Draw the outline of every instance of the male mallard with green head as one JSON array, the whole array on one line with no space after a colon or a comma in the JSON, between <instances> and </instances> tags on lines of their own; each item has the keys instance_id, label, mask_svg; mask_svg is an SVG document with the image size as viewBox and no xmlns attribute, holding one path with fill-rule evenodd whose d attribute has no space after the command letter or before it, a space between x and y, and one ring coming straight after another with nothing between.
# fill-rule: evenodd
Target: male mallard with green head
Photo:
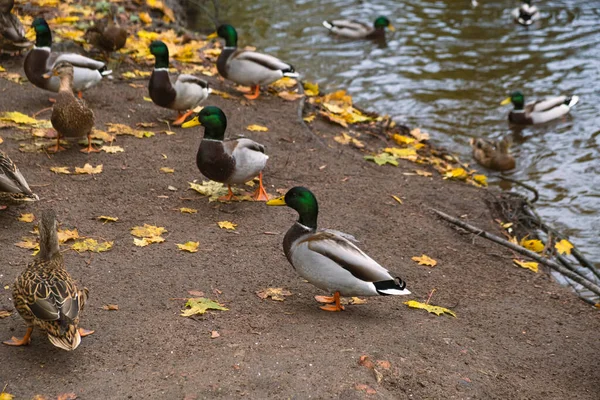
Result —
<instances>
[{"instance_id":1,"label":"male mallard with green head","mask_svg":"<svg viewBox=\"0 0 600 400\"><path fill-rule=\"evenodd\" d=\"M120 25L117 20L118 10L118 4L112 3L109 8L108 15L102 20L95 21L94 25L87 29L84 38L95 47L103 52L108 63L110 54L124 47L126 43L128 35L127 30Z\"/></svg>"},{"instance_id":2,"label":"male mallard with green head","mask_svg":"<svg viewBox=\"0 0 600 400\"><path fill-rule=\"evenodd\" d=\"M504 138L499 141L493 142L480 138L471 138L470 142L473 158L481 165L486 168L498 171L504 171L514 169L516 165L514 157L509 152L511 142L509 138Z\"/></svg>"},{"instance_id":3,"label":"male mallard with green head","mask_svg":"<svg viewBox=\"0 0 600 400\"><path fill-rule=\"evenodd\" d=\"M396 30L387 17L381 16L374 20L374 22L372 26L363 22L352 20L339 20L323 21L323 26L328 29L332 33L341 36L354 39L376 39L385 37L385 29L388 28L391 32Z\"/></svg>"},{"instance_id":4,"label":"male mallard with green head","mask_svg":"<svg viewBox=\"0 0 600 400\"><path fill-rule=\"evenodd\" d=\"M150 52L155 56L155 66L149 81L149 94L153 102L160 107L176 110L178 113L177 119L172 123L175 125L181 125L185 120L189 116L193 113L193 109L202 103L208 96L210 92L209 84L204 80L188 74L180 74L173 85L169 75L169 53L168 48L164 42L160 41L153 41L150 45Z\"/></svg>"},{"instance_id":5,"label":"male mallard with green head","mask_svg":"<svg viewBox=\"0 0 600 400\"><path fill-rule=\"evenodd\" d=\"M17 16L11 13L14 6L14 0L0 0L0 49L9 52L18 52L30 47L32 44L25 36L25 32L22 24Z\"/></svg>"},{"instance_id":6,"label":"male mallard with green head","mask_svg":"<svg viewBox=\"0 0 600 400\"><path fill-rule=\"evenodd\" d=\"M531 6L531 0L521 0L522 4L511 12L511 14L516 22L524 26L528 26L540 18L540 14L536 6Z\"/></svg>"},{"instance_id":7,"label":"male mallard with green head","mask_svg":"<svg viewBox=\"0 0 600 400\"><path fill-rule=\"evenodd\" d=\"M40 243L40 250L34 261L28 264L25 270L16 280L13 287L13 299L15 307L27 324L27 330L25 336L21 339L14 337L2 343L7 345L16 346L26 345L30 343L33 328L37 327L46 333L51 343L55 346L68 351L76 349L81 342L81 338L95 332L79 328L79 318L88 297L88 288L78 289L73 279L66 270L63 257L60 252L57 231L58 225L54 211L48 210L43 212L41 221L39 225Z\"/></svg>"},{"instance_id":8,"label":"male mallard with green head","mask_svg":"<svg viewBox=\"0 0 600 400\"><path fill-rule=\"evenodd\" d=\"M537 124L544 123L562 117L570 112L571 108L579 102L579 96L559 96L540 101L532 102L525 104L524 95L519 91L515 91L507 98L501 102L501 105L513 104L514 108L509 114L509 121L516 124Z\"/></svg>"},{"instance_id":9,"label":"male mallard with green head","mask_svg":"<svg viewBox=\"0 0 600 400\"><path fill-rule=\"evenodd\" d=\"M249 139L243 138L232 140L224 140L227 121L226 116L219 107L209 106L204 108L191 120L182 125L183 129L201 125L205 127L204 135L197 153L196 162L201 173L213 181L225 183L228 187L228 195L218 200L228 201L235 197L230 185L244 183L259 175L259 186L254 194L254 199L258 201L268 201L268 195L264 188L262 180L262 172L268 159L264 146Z\"/></svg>"},{"instance_id":10,"label":"male mallard with green head","mask_svg":"<svg viewBox=\"0 0 600 400\"><path fill-rule=\"evenodd\" d=\"M47 75L58 62L66 61L73 65L74 70L73 79L73 90L78 92L81 98L81 92L93 87L101 81L103 77L112 73L112 71L106 69L106 64L78 54L70 53L57 53L51 51L52 39L51 31L46 21L42 18L36 18L32 24L36 33L36 42L34 47L27 55L24 62L24 68L25 74L30 82L36 86L43 89L54 92L59 92L60 82L57 77Z\"/></svg>"},{"instance_id":11,"label":"male mallard with green head","mask_svg":"<svg viewBox=\"0 0 600 400\"><path fill-rule=\"evenodd\" d=\"M73 93L72 87L73 83L74 67L69 63L64 60L54 65L51 75L59 77L60 83L58 95L52 109L51 123L57 133L57 142L55 146L51 146L48 150L52 152L57 152L65 149L59 145L61 137L70 138L79 138L87 135L88 145L86 149L80 151L87 153L101 151L96 149L92 146L91 135L95 120L93 111L87 106L84 100L76 97Z\"/></svg>"},{"instance_id":12,"label":"male mallard with green head","mask_svg":"<svg viewBox=\"0 0 600 400\"><path fill-rule=\"evenodd\" d=\"M293 66L282 61L275 57L257 52L237 48L237 33L234 27L227 24L218 27L216 34L209 35L209 39L218 36L225 39L225 46L222 51L217 60L217 69L220 75L224 78L232 81L240 85L252 87L252 93L243 95L247 98L251 100L258 98L260 93L260 85L267 85L276 81L283 77L299 78L299 75L294 70Z\"/></svg>"},{"instance_id":13,"label":"male mallard with green head","mask_svg":"<svg viewBox=\"0 0 600 400\"><path fill-rule=\"evenodd\" d=\"M313 192L303 187L294 187L281 197L267 202L267 206L287 206L297 211L300 219L287 231L283 241L283 250L289 262L298 273L312 284L330 293L334 293L334 297L316 296L317 302L332 303L320 308L326 311L341 311L345 308L340 303L340 296L407 295L411 293L406 288L406 283L398 277L394 277L390 272L375 261L347 239L348 235L333 231L317 231L318 204Z\"/></svg>"},{"instance_id":14,"label":"male mallard with green head","mask_svg":"<svg viewBox=\"0 0 600 400\"><path fill-rule=\"evenodd\" d=\"M0 152L0 202L15 203L40 200L38 196L32 192L27 182L17 167L7 154L1 151ZM7 207L4 205L0 205L0 210Z\"/></svg>"}]
</instances>

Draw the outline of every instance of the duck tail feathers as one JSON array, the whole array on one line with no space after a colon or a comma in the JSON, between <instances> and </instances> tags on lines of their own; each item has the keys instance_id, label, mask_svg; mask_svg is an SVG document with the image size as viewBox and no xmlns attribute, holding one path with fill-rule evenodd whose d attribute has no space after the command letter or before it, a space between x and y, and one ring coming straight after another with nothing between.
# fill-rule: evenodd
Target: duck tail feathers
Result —
<instances>
[{"instance_id":1,"label":"duck tail feathers","mask_svg":"<svg viewBox=\"0 0 600 400\"><path fill-rule=\"evenodd\" d=\"M323 21L322 23L324 27L330 30L334 27L333 24L328 21Z\"/></svg>"},{"instance_id":2,"label":"duck tail feathers","mask_svg":"<svg viewBox=\"0 0 600 400\"><path fill-rule=\"evenodd\" d=\"M574 96L568 97L565 100L564 104L571 108L576 105L579 101L579 97L575 95Z\"/></svg>"},{"instance_id":3,"label":"duck tail feathers","mask_svg":"<svg viewBox=\"0 0 600 400\"><path fill-rule=\"evenodd\" d=\"M376 282L373 282L376 290L379 295L408 295L412 293L406 289L406 284L403 280L398 277L394 278L396 279Z\"/></svg>"},{"instance_id":4,"label":"duck tail feathers","mask_svg":"<svg viewBox=\"0 0 600 400\"><path fill-rule=\"evenodd\" d=\"M68 332L64 335L59 337L48 334L48 338L51 343L55 346L64 350L69 351L75 350L79 345L81 341L81 337L79 332L76 328L73 335L69 334L71 332Z\"/></svg>"},{"instance_id":5,"label":"duck tail feathers","mask_svg":"<svg viewBox=\"0 0 600 400\"><path fill-rule=\"evenodd\" d=\"M112 74L113 71L112 70L108 70L106 65L100 69L98 70L102 76L106 76Z\"/></svg>"}]
</instances>

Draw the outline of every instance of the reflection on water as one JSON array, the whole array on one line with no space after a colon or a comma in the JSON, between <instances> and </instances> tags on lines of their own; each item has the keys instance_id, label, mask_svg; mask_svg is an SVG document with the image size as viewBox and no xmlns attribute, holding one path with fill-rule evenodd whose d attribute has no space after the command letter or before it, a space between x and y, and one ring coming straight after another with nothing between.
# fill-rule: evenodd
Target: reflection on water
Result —
<instances>
[{"instance_id":1,"label":"reflection on water","mask_svg":"<svg viewBox=\"0 0 600 400\"><path fill-rule=\"evenodd\" d=\"M591 259L600 260L600 93L597 86L600 76L600 0L580 1L545 1L538 4L543 16L537 26L528 29L512 23L510 11L519 3L513 0L480 1L475 9L469 0L421 1L382 0L362 1L327 0L271 1L266 0L240 1L221 0L219 18L237 27L241 46L250 44L292 63L308 80L316 81L326 90L347 89L361 107L392 115L399 122L424 128L440 144L470 160L468 140L471 136L494 138L511 135L518 168L509 176L535 184L540 193L537 209L547 221L572 238ZM499 106L499 102L515 89L520 89L528 100L561 94L578 94L581 99L570 115L559 121L533 127L511 128L507 122L508 107ZM378 46L368 41L354 41L332 37L321 25L322 20L340 17L373 21L379 15L386 15L398 31L388 33L387 46ZM215 30L200 13L193 26L204 31Z\"/></svg>"}]
</instances>

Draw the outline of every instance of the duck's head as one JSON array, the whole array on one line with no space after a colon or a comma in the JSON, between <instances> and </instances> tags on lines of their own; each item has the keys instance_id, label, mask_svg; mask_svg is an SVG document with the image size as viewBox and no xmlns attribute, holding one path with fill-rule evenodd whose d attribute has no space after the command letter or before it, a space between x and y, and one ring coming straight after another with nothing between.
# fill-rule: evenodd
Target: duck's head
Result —
<instances>
[{"instance_id":1,"label":"duck's head","mask_svg":"<svg viewBox=\"0 0 600 400\"><path fill-rule=\"evenodd\" d=\"M510 97L509 97L505 99L501 102L501 105L506 105L510 103L512 103L517 110L523 109L524 105L524 95L519 91L515 91L511 93Z\"/></svg>"},{"instance_id":2,"label":"duck's head","mask_svg":"<svg viewBox=\"0 0 600 400\"><path fill-rule=\"evenodd\" d=\"M200 125L205 127L204 139L223 140L227 124L227 119L224 112L219 108L215 106L207 106L202 109L193 119L181 125L182 128L188 128Z\"/></svg>"},{"instance_id":3,"label":"duck's head","mask_svg":"<svg viewBox=\"0 0 600 400\"><path fill-rule=\"evenodd\" d=\"M235 29L232 25L227 24L223 24L218 27L216 32L208 36L208 39L219 37L225 39L226 47L237 47L237 33Z\"/></svg>"},{"instance_id":4,"label":"duck's head","mask_svg":"<svg viewBox=\"0 0 600 400\"><path fill-rule=\"evenodd\" d=\"M32 26L35 30L36 36L36 47L50 47L52 43L52 38L51 31L49 26L44 18L37 18L33 21Z\"/></svg>"},{"instance_id":5,"label":"duck's head","mask_svg":"<svg viewBox=\"0 0 600 400\"><path fill-rule=\"evenodd\" d=\"M59 63L55 64L51 72L52 73L44 74L44 78L49 78L52 76L57 76L61 78L69 77L72 81L74 73L74 69L72 64L66 61L60 61Z\"/></svg>"},{"instance_id":6,"label":"duck's head","mask_svg":"<svg viewBox=\"0 0 600 400\"><path fill-rule=\"evenodd\" d=\"M387 28L391 31L395 31L395 28L391 23L387 17L381 16L374 21L374 26L376 29L379 28Z\"/></svg>"},{"instance_id":7,"label":"duck's head","mask_svg":"<svg viewBox=\"0 0 600 400\"><path fill-rule=\"evenodd\" d=\"M59 244L57 235L58 225L55 212L51 209L42 211L42 217L38 227L40 238L40 250L39 257L45 260L50 259L55 254L59 253Z\"/></svg>"},{"instance_id":8,"label":"duck's head","mask_svg":"<svg viewBox=\"0 0 600 400\"><path fill-rule=\"evenodd\" d=\"M299 215L299 223L308 227L316 229L317 225L318 207L317 199L311 191L304 187L297 186L289 190L285 195L275 199L269 200L266 204L269 206L287 206L297 211Z\"/></svg>"},{"instance_id":9,"label":"duck's head","mask_svg":"<svg viewBox=\"0 0 600 400\"><path fill-rule=\"evenodd\" d=\"M150 44L149 48L150 52L155 58L155 68L168 68L169 62L169 51L167 45L163 42L159 40L155 40Z\"/></svg>"}]
</instances>

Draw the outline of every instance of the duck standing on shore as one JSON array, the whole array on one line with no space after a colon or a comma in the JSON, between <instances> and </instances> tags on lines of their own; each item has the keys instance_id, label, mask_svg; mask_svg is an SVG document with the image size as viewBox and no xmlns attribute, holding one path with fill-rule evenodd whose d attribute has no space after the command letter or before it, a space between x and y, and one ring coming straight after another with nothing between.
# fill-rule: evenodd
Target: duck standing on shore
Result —
<instances>
[{"instance_id":1,"label":"duck standing on shore","mask_svg":"<svg viewBox=\"0 0 600 400\"><path fill-rule=\"evenodd\" d=\"M288 260L298 274L315 286L334 294L334 297L320 296L315 297L317 301L329 304L320 308L326 311L341 311L345 309L340 303L340 296L407 295L411 293L406 288L406 283L398 277L394 277L390 272L375 261L347 239L345 234L333 231L317 231L318 204L313 192L303 187L294 187L281 197L267 202L267 206L287 206L297 211L300 219L287 231L283 241L283 250Z\"/></svg>"},{"instance_id":2,"label":"duck standing on shore","mask_svg":"<svg viewBox=\"0 0 600 400\"><path fill-rule=\"evenodd\" d=\"M57 143L46 150L53 152L64 150L60 145L60 140L62 137L71 138L79 138L87 135L88 145L86 149L80 151L87 153L101 151L96 149L92 146L91 135L95 120L93 112L86 104L84 100L76 97L73 93L72 87L73 83L74 67L69 63L65 61L61 61L54 66L51 75L59 77L60 83L58 95L52 109L51 122L57 133Z\"/></svg>"},{"instance_id":3,"label":"duck standing on shore","mask_svg":"<svg viewBox=\"0 0 600 400\"><path fill-rule=\"evenodd\" d=\"M192 110L199 105L209 96L210 90L208 82L192 75L184 74L179 74L173 86L169 74L169 53L168 48L164 42L160 41L153 41L150 45L150 52L155 56L155 65L149 83L149 93L150 97L155 104L161 107L176 110L178 114L176 120L172 123L177 126L182 124L188 116L195 112Z\"/></svg>"},{"instance_id":4,"label":"duck standing on shore","mask_svg":"<svg viewBox=\"0 0 600 400\"><path fill-rule=\"evenodd\" d=\"M109 9L108 14L105 18L94 22L94 25L88 28L84 36L85 39L96 48L100 50L104 53L105 59L108 62L111 53L117 51L125 46L128 36L128 31L117 22L118 8L117 4L112 3Z\"/></svg>"},{"instance_id":5,"label":"duck standing on shore","mask_svg":"<svg viewBox=\"0 0 600 400\"><path fill-rule=\"evenodd\" d=\"M11 13L14 6L14 0L0 0L0 49L9 52L18 52L30 47L32 44L25 36L25 32L22 24L17 16Z\"/></svg>"},{"instance_id":6,"label":"duck standing on shore","mask_svg":"<svg viewBox=\"0 0 600 400\"><path fill-rule=\"evenodd\" d=\"M51 343L55 346L68 351L76 349L81 342L81 338L95 332L79 328L80 313L83 309L89 294L87 287L79 290L70 274L66 271L63 257L60 251L57 233L58 226L54 210L47 210L42 213L41 223L39 224L40 244L40 249L34 261L28 264L24 272L16 278L13 288L13 299L15 307L27 324L27 330L25 336L21 339L14 337L2 343L13 346L22 346L30 343L33 328L37 327L46 333Z\"/></svg>"},{"instance_id":7,"label":"duck standing on shore","mask_svg":"<svg viewBox=\"0 0 600 400\"><path fill-rule=\"evenodd\" d=\"M225 46L222 51L217 60L217 69L220 75L224 78L232 81L240 85L252 87L252 93L243 95L248 99L253 100L259 97L260 93L260 85L267 85L274 82L283 77L299 78L299 74L295 72L293 66L275 57L257 52L237 48L237 33L234 27L227 24L218 27L217 32L209 36L210 39L218 36L225 39Z\"/></svg>"},{"instance_id":8,"label":"duck standing on shore","mask_svg":"<svg viewBox=\"0 0 600 400\"><path fill-rule=\"evenodd\" d=\"M536 6L531 6L531 0L521 0L522 4L518 7L513 10L511 14L516 22L524 26L528 26L540 18L540 14Z\"/></svg>"},{"instance_id":9,"label":"duck standing on shore","mask_svg":"<svg viewBox=\"0 0 600 400\"><path fill-rule=\"evenodd\" d=\"M388 28L391 32L396 30L387 17L381 16L374 21L372 26L363 22L352 20L339 20L323 21L323 26L328 29L332 33L344 37L356 39L376 39L385 37L385 29Z\"/></svg>"},{"instance_id":10,"label":"duck standing on shore","mask_svg":"<svg viewBox=\"0 0 600 400\"><path fill-rule=\"evenodd\" d=\"M0 202L5 203L14 203L35 201L40 200L38 196L32 192L27 182L17 167L7 154L1 151L0 152ZM0 210L5 209L6 205L0 204Z\"/></svg>"},{"instance_id":11,"label":"duck standing on shore","mask_svg":"<svg viewBox=\"0 0 600 400\"><path fill-rule=\"evenodd\" d=\"M73 76L73 90L77 92L81 98L82 92L94 86L100 82L104 76L111 74L113 72L107 69L105 63L78 54L70 53L57 53L51 51L52 39L51 31L46 21L42 18L36 18L32 24L36 33L36 42L34 47L27 55L24 62L24 72L30 82L37 87L54 92L59 92L60 82L58 77L48 75L56 64L63 61L69 62L73 67L74 71Z\"/></svg>"},{"instance_id":12,"label":"duck standing on shore","mask_svg":"<svg viewBox=\"0 0 600 400\"><path fill-rule=\"evenodd\" d=\"M559 96L540 101L532 102L525 104L524 96L522 92L518 91L514 91L510 96L502 101L501 105L513 104L514 109L509 112L508 118L510 122L517 124L541 124L564 116L569 113L572 107L577 104L579 100L579 96Z\"/></svg>"},{"instance_id":13,"label":"duck standing on shore","mask_svg":"<svg viewBox=\"0 0 600 400\"><path fill-rule=\"evenodd\" d=\"M499 141L493 142L480 138L471 138L470 142L473 158L481 165L486 168L498 171L504 171L514 169L516 165L514 157L509 152L511 142L509 138L504 138Z\"/></svg>"},{"instance_id":14,"label":"duck standing on shore","mask_svg":"<svg viewBox=\"0 0 600 400\"><path fill-rule=\"evenodd\" d=\"M204 108L191 120L182 125L183 129L200 125L204 126L205 132L197 153L196 162L200 172L211 180L227 184L228 188L228 195L218 199L222 201L229 201L235 197L230 185L244 183L259 175L259 185L253 196L256 201L268 201L268 196L262 183L262 172L269 157L265 153L264 146L249 139L244 138L233 140L224 140L225 131L227 126L226 116L219 107L209 106Z\"/></svg>"}]
</instances>

